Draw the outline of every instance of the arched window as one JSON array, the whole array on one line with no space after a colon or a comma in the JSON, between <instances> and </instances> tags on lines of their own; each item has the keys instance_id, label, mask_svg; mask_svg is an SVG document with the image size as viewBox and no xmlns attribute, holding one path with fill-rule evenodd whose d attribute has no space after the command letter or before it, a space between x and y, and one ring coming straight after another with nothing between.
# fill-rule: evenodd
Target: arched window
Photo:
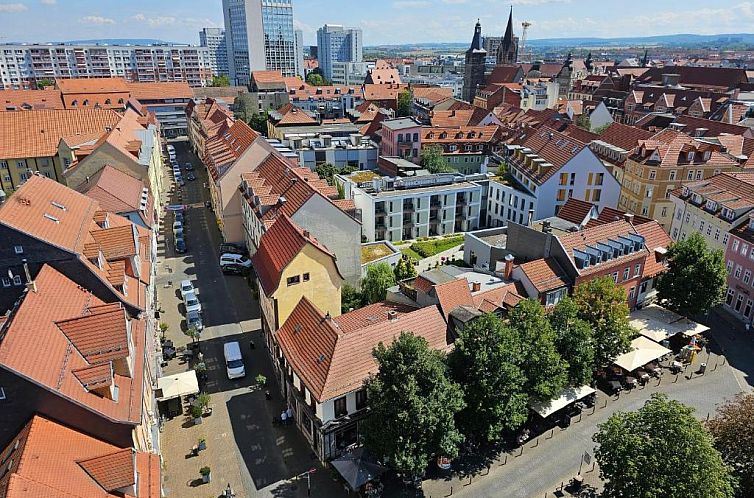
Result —
<instances>
[{"instance_id":1,"label":"arched window","mask_svg":"<svg viewBox=\"0 0 754 498\"><path fill-rule=\"evenodd\" d=\"M124 103L124 99L120 98L118 101L118 104L122 104Z\"/></svg>"},{"instance_id":2,"label":"arched window","mask_svg":"<svg viewBox=\"0 0 754 498\"><path fill-rule=\"evenodd\" d=\"M111 99L106 99L105 101L105 105L111 105Z\"/></svg>"},{"instance_id":3,"label":"arched window","mask_svg":"<svg viewBox=\"0 0 754 498\"><path fill-rule=\"evenodd\" d=\"M88 99L86 99L83 101L83 105L86 106L87 106L89 102Z\"/></svg>"},{"instance_id":4,"label":"arched window","mask_svg":"<svg viewBox=\"0 0 754 498\"><path fill-rule=\"evenodd\" d=\"M71 104L73 106L71 107L76 107L78 105L78 101L77 100L73 100Z\"/></svg>"}]
</instances>

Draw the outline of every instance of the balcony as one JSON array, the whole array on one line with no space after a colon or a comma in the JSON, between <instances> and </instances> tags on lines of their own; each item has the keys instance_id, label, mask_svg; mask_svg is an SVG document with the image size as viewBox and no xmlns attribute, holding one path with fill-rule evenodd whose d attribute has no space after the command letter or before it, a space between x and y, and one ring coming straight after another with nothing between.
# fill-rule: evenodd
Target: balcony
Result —
<instances>
[{"instance_id":1,"label":"balcony","mask_svg":"<svg viewBox=\"0 0 754 498\"><path fill-rule=\"evenodd\" d=\"M414 212L415 210L415 205L412 203L404 203L403 206L403 211L404 213L409 212Z\"/></svg>"}]
</instances>

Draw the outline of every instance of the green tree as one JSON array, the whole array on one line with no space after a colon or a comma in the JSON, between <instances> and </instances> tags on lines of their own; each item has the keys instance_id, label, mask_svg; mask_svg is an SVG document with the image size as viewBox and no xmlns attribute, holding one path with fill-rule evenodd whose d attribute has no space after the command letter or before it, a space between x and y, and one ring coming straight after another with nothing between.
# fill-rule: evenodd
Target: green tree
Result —
<instances>
[{"instance_id":1,"label":"green tree","mask_svg":"<svg viewBox=\"0 0 754 498\"><path fill-rule=\"evenodd\" d=\"M458 454L458 446L464 440L455 423L455 416L464 407L463 394L459 386L448 379L444 353L430 349L426 340L409 332L402 332L398 339L387 347L381 343L374 349L373 354L378 364L378 373L367 381L366 385L371 413L366 422L365 443L376 455L385 459L399 472L415 476L423 472L431 458L440 455L455 458Z\"/></svg>"},{"instance_id":2,"label":"green tree","mask_svg":"<svg viewBox=\"0 0 754 498\"><path fill-rule=\"evenodd\" d=\"M709 250L703 236L697 232L693 232L687 239L674 243L667 252L668 271L662 275L658 284L658 292L660 300L671 309L684 316L688 316L707 312L713 307L723 301L727 286L727 273L722 250Z\"/></svg>"},{"instance_id":3,"label":"green tree","mask_svg":"<svg viewBox=\"0 0 754 498\"><path fill-rule=\"evenodd\" d=\"M715 417L708 422L707 426L714 438L714 444L738 481L737 496L742 498L754 496L754 394L747 394L743 393L719 407Z\"/></svg>"},{"instance_id":4,"label":"green tree","mask_svg":"<svg viewBox=\"0 0 754 498\"><path fill-rule=\"evenodd\" d=\"M330 186L334 185L334 175L338 173L337 168L333 164L329 163L323 163L316 166L315 171L321 179L325 179Z\"/></svg>"},{"instance_id":5,"label":"green tree","mask_svg":"<svg viewBox=\"0 0 754 498\"><path fill-rule=\"evenodd\" d=\"M404 89L398 94L397 101L397 106L396 117L406 117L411 115L412 102L413 98L410 90Z\"/></svg>"},{"instance_id":6,"label":"green tree","mask_svg":"<svg viewBox=\"0 0 754 498\"><path fill-rule=\"evenodd\" d=\"M518 333L522 346L520 365L526 378L524 390L532 396L542 398L550 398L556 395L567 385L568 377L567 373L568 365L561 357L556 348L555 343L556 336L544 313L544 309L540 303L530 299L522 300L510 313L510 324Z\"/></svg>"},{"instance_id":7,"label":"green tree","mask_svg":"<svg viewBox=\"0 0 754 498\"><path fill-rule=\"evenodd\" d=\"M386 289L396 284L395 276L392 269L388 263L378 263L367 267L367 276L362 280L362 294L366 303L370 304L382 301L386 298Z\"/></svg>"},{"instance_id":8,"label":"green tree","mask_svg":"<svg viewBox=\"0 0 754 498\"><path fill-rule=\"evenodd\" d=\"M341 290L341 312L346 313L353 309L357 309L363 306L363 296L357 289L345 283Z\"/></svg>"},{"instance_id":9,"label":"green tree","mask_svg":"<svg viewBox=\"0 0 754 498\"><path fill-rule=\"evenodd\" d=\"M577 286L573 294L573 299L579 310L578 317L590 324L593 333L594 345L594 368L606 367L619 355L629 350L631 340L636 333L629 323L628 316L629 310L624 289L616 284L610 276L598 278Z\"/></svg>"},{"instance_id":10,"label":"green tree","mask_svg":"<svg viewBox=\"0 0 754 498\"><path fill-rule=\"evenodd\" d=\"M412 261L404 255L398 262L394 268L394 272L396 281L399 281L415 277L417 276L417 272Z\"/></svg>"},{"instance_id":11,"label":"green tree","mask_svg":"<svg viewBox=\"0 0 754 498\"><path fill-rule=\"evenodd\" d=\"M230 86L230 81L228 76L226 75L218 75L213 77L212 81L210 86L215 87L225 87Z\"/></svg>"},{"instance_id":12,"label":"green tree","mask_svg":"<svg viewBox=\"0 0 754 498\"><path fill-rule=\"evenodd\" d=\"M314 72L312 72L307 75L306 80L307 83L313 86L326 86L327 82L322 75Z\"/></svg>"},{"instance_id":13,"label":"green tree","mask_svg":"<svg viewBox=\"0 0 754 498\"><path fill-rule=\"evenodd\" d=\"M566 298L557 304L549 317L550 323L556 335L555 342L556 347L561 356L568 364L568 378L571 385L578 386L589 384L592 380L594 364L594 345L593 334L590 324L578 317L578 308L575 302L570 298Z\"/></svg>"},{"instance_id":14,"label":"green tree","mask_svg":"<svg viewBox=\"0 0 754 498\"><path fill-rule=\"evenodd\" d=\"M619 412L614 414L604 423L599 425L599 430L592 438L598 446L595 455L600 467L600 476L605 482L603 498L623 498L627 497L646 498L729 498L733 496L733 479L720 454L713 446L713 438L693 414L692 409L675 400L670 400L663 394L654 394L637 412Z\"/></svg>"},{"instance_id":15,"label":"green tree","mask_svg":"<svg viewBox=\"0 0 754 498\"><path fill-rule=\"evenodd\" d=\"M41 79L36 82L36 85L38 89L42 89L46 87L54 87L55 85L55 81L51 79Z\"/></svg>"},{"instance_id":16,"label":"green tree","mask_svg":"<svg viewBox=\"0 0 754 498\"><path fill-rule=\"evenodd\" d=\"M245 93L235 97L233 106L235 118L248 123L255 111L254 101L249 93Z\"/></svg>"},{"instance_id":17,"label":"green tree","mask_svg":"<svg viewBox=\"0 0 754 498\"><path fill-rule=\"evenodd\" d=\"M248 122L249 126L256 131L262 135L266 136L268 131L267 125L269 112L266 110L260 113L254 113L249 117Z\"/></svg>"},{"instance_id":18,"label":"green tree","mask_svg":"<svg viewBox=\"0 0 754 498\"><path fill-rule=\"evenodd\" d=\"M498 440L505 431L515 431L526 421L528 413L528 395L522 390L526 380L522 371L518 364L520 360L517 356L522 349L517 332L504 324L499 318L491 314L485 314L472 322L462 329L448 358L448 362L452 378L461 386L466 406L457 416L458 425L463 434L468 437L472 435L483 440L490 442Z\"/></svg>"},{"instance_id":19,"label":"green tree","mask_svg":"<svg viewBox=\"0 0 754 498\"><path fill-rule=\"evenodd\" d=\"M589 131L591 128L590 118L588 114L584 113L581 113L583 114L577 116L575 124L579 127L585 130Z\"/></svg>"},{"instance_id":20,"label":"green tree","mask_svg":"<svg viewBox=\"0 0 754 498\"><path fill-rule=\"evenodd\" d=\"M450 172L454 171L450 166L444 156L442 147L438 145L428 145L430 146L423 147L421 151L421 166L426 169L431 173L435 173Z\"/></svg>"},{"instance_id":21,"label":"green tree","mask_svg":"<svg viewBox=\"0 0 754 498\"><path fill-rule=\"evenodd\" d=\"M193 325L189 327L184 331L184 334L192 339L192 343L195 343L199 341L201 334L201 332Z\"/></svg>"}]
</instances>

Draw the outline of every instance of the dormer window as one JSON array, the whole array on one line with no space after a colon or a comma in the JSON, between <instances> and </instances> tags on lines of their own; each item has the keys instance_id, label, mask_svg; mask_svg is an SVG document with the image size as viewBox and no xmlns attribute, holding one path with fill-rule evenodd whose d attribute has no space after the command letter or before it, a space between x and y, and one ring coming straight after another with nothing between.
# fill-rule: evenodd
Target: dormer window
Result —
<instances>
[{"instance_id":1,"label":"dormer window","mask_svg":"<svg viewBox=\"0 0 754 498\"><path fill-rule=\"evenodd\" d=\"M692 202L698 205L702 204L703 200L704 200L702 196L696 193L694 193L692 197Z\"/></svg>"},{"instance_id":2,"label":"dormer window","mask_svg":"<svg viewBox=\"0 0 754 498\"><path fill-rule=\"evenodd\" d=\"M712 212L715 212L717 208L717 205L715 201L709 200L706 203L706 209Z\"/></svg>"},{"instance_id":3,"label":"dormer window","mask_svg":"<svg viewBox=\"0 0 754 498\"><path fill-rule=\"evenodd\" d=\"M704 161L708 161L710 159L711 155L711 151L705 151L703 154L703 159Z\"/></svg>"},{"instance_id":4,"label":"dormer window","mask_svg":"<svg viewBox=\"0 0 754 498\"><path fill-rule=\"evenodd\" d=\"M734 218L735 212L732 210L728 208L723 208L722 213L721 213L724 218L731 220Z\"/></svg>"},{"instance_id":5,"label":"dormer window","mask_svg":"<svg viewBox=\"0 0 754 498\"><path fill-rule=\"evenodd\" d=\"M693 162L694 160L694 151L689 151L687 154L687 158L688 162Z\"/></svg>"}]
</instances>

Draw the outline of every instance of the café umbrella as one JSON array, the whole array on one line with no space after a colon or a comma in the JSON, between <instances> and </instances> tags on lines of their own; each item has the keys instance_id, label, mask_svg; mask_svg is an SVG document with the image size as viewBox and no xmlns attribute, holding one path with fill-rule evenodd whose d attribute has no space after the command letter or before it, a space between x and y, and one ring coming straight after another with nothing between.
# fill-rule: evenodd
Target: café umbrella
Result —
<instances>
[{"instance_id":1,"label":"caf\u00e9 umbrella","mask_svg":"<svg viewBox=\"0 0 754 498\"><path fill-rule=\"evenodd\" d=\"M362 446L330 462L334 467L346 481L352 490L356 491L368 482L373 480L387 471L387 468L377 462L375 458L368 453Z\"/></svg>"}]
</instances>

